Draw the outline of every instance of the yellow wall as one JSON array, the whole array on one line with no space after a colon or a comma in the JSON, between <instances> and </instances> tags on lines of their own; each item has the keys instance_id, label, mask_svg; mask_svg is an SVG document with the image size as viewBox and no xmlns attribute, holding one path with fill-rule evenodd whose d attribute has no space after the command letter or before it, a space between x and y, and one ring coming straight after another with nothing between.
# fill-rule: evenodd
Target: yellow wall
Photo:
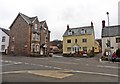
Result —
<instances>
[{"instance_id":1,"label":"yellow wall","mask_svg":"<svg viewBox=\"0 0 120 84\"><path fill-rule=\"evenodd\" d=\"M95 47L94 45L95 49L95 50L93 51L97 53L101 51L101 48L98 42L96 40L95 43Z\"/></svg>"},{"instance_id":2,"label":"yellow wall","mask_svg":"<svg viewBox=\"0 0 120 84\"><path fill-rule=\"evenodd\" d=\"M91 51L93 46L94 48L95 42L94 34L91 35L86 35L72 36L73 35L69 36L63 36L63 54L66 54L71 52L67 52L67 47L73 47L76 43L75 44L75 39L77 39L77 44L81 47L80 51L83 51L83 48L81 48L86 46L87 47L87 51L89 51L89 48ZM87 42L83 43L82 40L84 38L88 39L87 40ZM71 43L67 43L68 38L69 39L71 39Z\"/></svg>"}]
</instances>

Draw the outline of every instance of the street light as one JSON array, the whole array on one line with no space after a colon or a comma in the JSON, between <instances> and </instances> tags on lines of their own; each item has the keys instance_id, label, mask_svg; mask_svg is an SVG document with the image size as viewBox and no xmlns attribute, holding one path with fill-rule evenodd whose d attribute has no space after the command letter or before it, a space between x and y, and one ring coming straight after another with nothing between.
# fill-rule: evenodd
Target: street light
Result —
<instances>
[{"instance_id":1,"label":"street light","mask_svg":"<svg viewBox=\"0 0 120 84\"><path fill-rule=\"evenodd\" d=\"M108 27L109 25L109 12L106 12L108 19Z\"/></svg>"}]
</instances>

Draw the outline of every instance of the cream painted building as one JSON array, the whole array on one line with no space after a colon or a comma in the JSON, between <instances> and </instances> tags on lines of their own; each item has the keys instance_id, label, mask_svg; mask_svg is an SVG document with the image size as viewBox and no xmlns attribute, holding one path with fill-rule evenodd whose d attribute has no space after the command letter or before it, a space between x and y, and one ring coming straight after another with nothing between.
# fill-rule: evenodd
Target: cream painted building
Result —
<instances>
[{"instance_id":1,"label":"cream painted building","mask_svg":"<svg viewBox=\"0 0 120 84\"><path fill-rule=\"evenodd\" d=\"M94 52L99 52L99 49L97 45L95 40L94 27L92 22L91 21L91 26L80 27L74 28L69 28L69 25L67 25L67 30L65 32L63 36L63 54L67 54L79 52L85 51L88 52L92 50L96 51Z\"/></svg>"}]
</instances>

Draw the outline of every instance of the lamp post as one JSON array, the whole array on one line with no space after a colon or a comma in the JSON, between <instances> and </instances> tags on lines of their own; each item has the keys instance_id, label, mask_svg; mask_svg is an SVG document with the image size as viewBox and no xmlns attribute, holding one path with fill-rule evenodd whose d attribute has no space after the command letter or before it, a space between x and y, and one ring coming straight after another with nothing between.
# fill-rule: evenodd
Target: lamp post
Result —
<instances>
[{"instance_id":1,"label":"lamp post","mask_svg":"<svg viewBox=\"0 0 120 84\"><path fill-rule=\"evenodd\" d=\"M108 55L108 59L110 62L111 54L111 47L110 34L110 30L109 25L110 27L109 16L109 12L106 12L108 20L108 29L109 27L108 31L109 41L108 40L109 48L108 46L109 50Z\"/></svg>"},{"instance_id":2,"label":"lamp post","mask_svg":"<svg viewBox=\"0 0 120 84\"><path fill-rule=\"evenodd\" d=\"M108 19L108 27L109 25L109 12L106 12Z\"/></svg>"}]
</instances>

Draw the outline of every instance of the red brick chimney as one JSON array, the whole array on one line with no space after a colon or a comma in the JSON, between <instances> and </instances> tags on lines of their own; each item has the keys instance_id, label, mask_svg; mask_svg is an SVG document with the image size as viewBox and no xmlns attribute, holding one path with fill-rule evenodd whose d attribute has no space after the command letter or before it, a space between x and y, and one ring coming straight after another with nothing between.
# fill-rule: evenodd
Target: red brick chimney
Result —
<instances>
[{"instance_id":1,"label":"red brick chimney","mask_svg":"<svg viewBox=\"0 0 120 84\"><path fill-rule=\"evenodd\" d=\"M67 25L67 30L69 30L69 25Z\"/></svg>"},{"instance_id":2,"label":"red brick chimney","mask_svg":"<svg viewBox=\"0 0 120 84\"><path fill-rule=\"evenodd\" d=\"M103 20L102 23L102 28L106 27L105 26L105 20Z\"/></svg>"}]
</instances>

